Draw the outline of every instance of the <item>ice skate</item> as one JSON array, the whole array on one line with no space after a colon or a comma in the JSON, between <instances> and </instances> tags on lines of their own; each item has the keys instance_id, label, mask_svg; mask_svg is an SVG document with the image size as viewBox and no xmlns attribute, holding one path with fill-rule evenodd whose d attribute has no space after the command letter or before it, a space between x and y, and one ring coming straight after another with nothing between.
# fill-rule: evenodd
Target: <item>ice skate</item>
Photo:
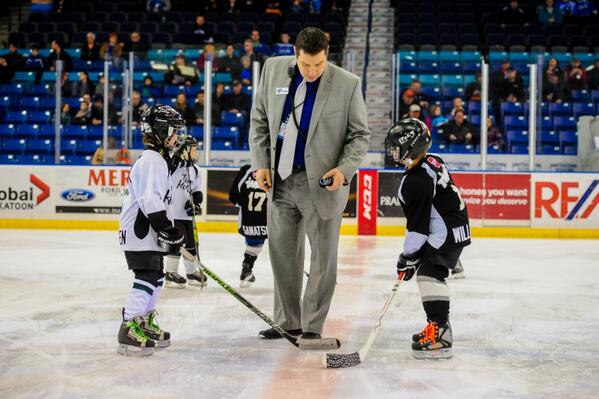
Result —
<instances>
[{"instance_id":1,"label":"ice skate","mask_svg":"<svg viewBox=\"0 0 599 399\"><path fill-rule=\"evenodd\" d=\"M186 274L188 284L191 285L203 287L207 285L207 278L205 274L201 271L197 270L190 274Z\"/></svg>"},{"instance_id":2,"label":"ice skate","mask_svg":"<svg viewBox=\"0 0 599 399\"><path fill-rule=\"evenodd\" d=\"M127 356L148 356L153 354L155 347L155 342L146 335L142 327L143 319L139 316L129 321L123 320L118 333L118 341L119 345L117 350L120 355Z\"/></svg>"},{"instance_id":3,"label":"ice skate","mask_svg":"<svg viewBox=\"0 0 599 399\"><path fill-rule=\"evenodd\" d=\"M244 260L242 264L242 271L240 277L240 287L247 287L251 285L255 281L255 277L252 272L253 267L254 263L258 256L251 255L246 253L244 256Z\"/></svg>"},{"instance_id":4,"label":"ice skate","mask_svg":"<svg viewBox=\"0 0 599 399\"><path fill-rule=\"evenodd\" d=\"M181 289L186 287L187 280L176 272L166 272L165 275L165 285L163 285L167 288L177 288Z\"/></svg>"},{"instance_id":5,"label":"ice skate","mask_svg":"<svg viewBox=\"0 0 599 399\"><path fill-rule=\"evenodd\" d=\"M277 332L274 328L268 328L270 329L263 330L259 332L259 336L263 339L270 340L283 338L283 336ZM298 337L298 336L302 335L302 330L300 329L296 329L292 330L284 330L290 335Z\"/></svg>"},{"instance_id":6,"label":"ice skate","mask_svg":"<svg viewBox=\"0 0 599 399\"><path fill-rule=\"evenodd\" d=\"M157 313L154 310L143 317L142 318L141 328L147 337L155 342L155 349L162 349L166 348L170 346L170 333L161 329L158 324L156 320Z\"/></svg>"},{"instance_id":7,"label":"ice skate","mask_svg":"<svg viewBox=\"0 0 599 399\"><path fill-rule=\"evenodd\" d=\"M464 269L462 265L460 260L458 260L458 261L454 268L451 272L451 276L449 276L453 279L461 279L465 278Z\"/></svg>"},{"instance_id":8,"label":"ice skate","mask_svg":"<svg viewBox=\"0 0 599 399\"><path fill-rule=\"evenodd\" d=\"M412 343L412 356L416 359L448 359L452 357L452 341L453 343L451 327L449 323L439 325L435 322L429 322L423 331L415 336L422 334L425 335L417 341Z\"/></svg>"}]
</instances>

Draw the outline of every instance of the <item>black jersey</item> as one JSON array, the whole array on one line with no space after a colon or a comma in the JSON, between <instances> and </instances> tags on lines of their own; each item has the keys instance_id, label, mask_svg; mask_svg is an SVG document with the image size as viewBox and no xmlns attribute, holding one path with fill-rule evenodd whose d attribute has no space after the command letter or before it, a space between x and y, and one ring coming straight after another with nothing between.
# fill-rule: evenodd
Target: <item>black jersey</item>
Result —
<instances>
[{"instance_id":1,"label":"black jersey","mask_svg":"<svg viewBox=\"0 0 599 399\"><path fill-rule=\"evenodd\" d=\"M438 155L427 154L420 162L404 173L399 188L398 194L402 208L407 219L407 231L403 250L404 254L413 254L422 250L428 254L443 253L455 248L466 246L470 244L470 230L466 205L460 197L459 190L455 185L442 159Z\"/></svg>"},{"instance_id":2,"label":"black jersey","mask_svg":"<svg viewBox=\"0 0 599 399\"><path fill-rule=\"evenodd\" d=\"M260 239L267 239L267 195L258 185L254 175L251 170L249 165L245 165L239 171L234 181L229 194L229 198L232 203L240 208L238 220L239 233L246 237Z\"/></svg>"}]
</instances>

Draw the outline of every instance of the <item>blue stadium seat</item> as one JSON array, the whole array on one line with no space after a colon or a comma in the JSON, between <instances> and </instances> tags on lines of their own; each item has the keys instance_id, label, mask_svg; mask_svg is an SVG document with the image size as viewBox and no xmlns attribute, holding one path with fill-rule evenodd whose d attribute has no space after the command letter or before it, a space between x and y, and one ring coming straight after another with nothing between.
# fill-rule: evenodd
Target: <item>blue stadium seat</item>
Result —
<instances>
[{"instance_id":1,"label":"blue stadium seat","mask_svg":"<svg viewBox=\"0 0 599 399\"><path fill-rule=\"evenodd\" d=\"M231 73L227 72L219 72L215 74L214 83L214 84L221 83L229 83L233 80L232 77Z\"/></svg>"},{"instance_id":2,"label":"blue stadium seat","mask_svg":"<svg viewBox=\"0 0 599 399\"><path fill-rule=\"evenodd\" d=\"M526 63L530 62L530 54L527 52L520 52L516 51L514 52L510 52L508 57L511 62Z\"/></svg>"},{"instance_id":3,"label":"blue stadium seat","mask_svg":"<svg viewBox=\"0 0 599 399\"><path fill-rule=\"evenodd\" d=\"M480 101L470 101L468 104L467 108L468 114L472 115L476 114L480 114L482 109Z\"/></svg>"},{"instance_id":4,"label":"blue stadium seat","mask_svg":"<svg viewBox=\"0 0 599 399\"><path fill-rule=\"evenodd\" d=\"M457 51L440 51L439 54L439 60L442 62L453 62L451 63L459 62L462 60L461 53Z\"/></svg>"},{"instance_id":5,"label":"blue stadium seat","mask_svg":"<svg viewBox=\"0 0 599 399\"><path fill-rule=\"evenodd\" d=\"M440 70L440 67L438 62L434 61L420 61L418 66L418 70L420 74L438 74Z\"/></svg>"},{"instance_id":6,"label":"blue stadium seat","mask_svg":"<svg viewBox=\"0 0 599 399\"><path fill-rule=\"evenodd\" d=\"M48 83L44 85L40 84L38 85L34 85L28 90L28 94L35 96L39 96L43 99L45 96L52 95L51 91L51 87Z\"/></svg>"},{"instance_id":7,"label":"blue stadium seat","mask_svg":"<svg viewBox=\"0 0 599 399\"><path fill-rule=\"evenodd\" d=\"M559 137L555 130L542 130L541 133L541 140L542 144L553 145L559 144Z\"/></svg>"},{"instance_id":8,"label":"blue stadium seat","mask_svg":"<svg viewBox=\"0 0 599 399\"><path fill-rule=\"evenodd\" d=\"M13 84L8 84L0 85L0 93L10 96L14 95L18 95L22 94L23 90L23 88L22 84L21 84L11 83Z\"/></svg>"},{"instance_id":9,"label":"blue stadium seat","mask_svg":"<svg viewBox=\"0 0 599 399\"><path fill-rule=\"evenodd\" d=\"M235 149L235 145L232 141L228 141L216 140L212 142L212 150L217 150L215 151L222 150L231 150Z\"/></svg>"},{"instance_id":10,"label":"blue stadium seat","mask_svg":"<svg viewBox=\"0 0 599 399\"><path fill-rule=\"evenodd\" d=\"M436 87L430 88L431 87L424 88L424 86L421 90L421 93L426 96L429 100L433 102L438 101L442 98L442 96L440 88Z\"/></svg>"},{"instance_id":11,"label":"blue stadium seat","mask_svg":"<svg viewBox=\"0 0 599 399\"><path fill-rule=\"evenodd\" d=\"M16 154L11 154L4 153L0 154L0 164L18 164L19 162L19 156Z\"/></svg>"},{"instance_id":12,"label":"blue stadium seat","mask_svg":"<svg viewBox=\"0 0 599 399\"><path fill-rule=\"evenodd\" d=\"M44 140L28 140L26 150L29 153L40 153L49 154L53 149L54 145L54 141L49 139Z\"/></svg>"},{"instance_id":13,"label":"blue stadium seat","mask_svg":"<svg viewBox=\"0 0 599 399\"><path fill-rule=\"evenodd\" d=\"M404 60L400 61L400 74L413 74L418 72L418 64L413 61L409 61Z\"/></svg>"},{"instance_id":14,"label":"blue stadium seat","mask_svg":"<svg viewBox=\"0 0 599 399\"><path fill-rule=\"evenodd\" d=\"M39 106L40 110L52 110L54 109L56 105L56 101L55 97L41 97Z\"/></svg>"},{"instance_id":15,"label":"blue stadium seat","mask_svg":"<svg viewBox=\"0 0 599 399\"><path fill-rule=\"evenodd\" d=\"M504 153L504 151L501 147L501 146L494 144L496 145L489 145L488 148L488 153L491 154L499 154Z\"/></svg>"},{"instance_id":16,"label":"blue stadium seat","mask_svg":"<svg viewBox=\"0 0 599 399\"><path fill-rule=\"evenodd\" d=\"M561 154L561 150L559 145L542 145L541 148L540 154L549 155L557 155Z\"/></svg>"},{"instance_id":17,"label":"blue stadium seat","mask_svg":"<svg viewBox=\"0 0 599 399\"><path fill-rule=\"evenodd\" d=\"M243 114L239 113L228 112L224 112L222 113L221 122L223 125L234 126L242 127L244 123L244 118Z\"/></svg>"},{"instance_id":18,"label":"blue stadium seat","mask_svg":"<svg viewBox=\"0 0 599 399\"><path fill-rule=\"evenodd\" d=\"M528 146L526 145L513 145L512 147L511 145L510 152L512 154L520 154L520 155L524 154L528 154Z\"/></svg>"},{"instance_id":19,"label":"blue stadium seat","mask_svg":"<svg viewBox=\"0 0 599 399\"><path fill-rule=\"evenodd\" d=\"M463 63L468 62L480 62L481 58L481 53L478 51L462 51L460 57L461 55L461 60Z\"/></svg>"},{"instance_id":20,"label":"blue stadium seat","mask_svg":"<svg viewBox=\"0 0 599 399\"><path fill-rule=\"evenodd\" d=\"M61 146L60 148L61 152L70 154L74 154L77 152L79 143L78 144L78 140L74 139L70 140L65 140L61 141Z\"/></svg>"},{"instance_id":21,"label":"blue stadium seat","mask_svg":"<svg viewBox=\"0 0 599 399\"><path fill-rule=\"evenodd\" d=\"M403 86L409 85L412 81L413 79L417 79L419 77L415 74L409 74L405 73L405 74L400 71L400 75L399 80L400 85Z\"/></svg>"},{"instance_id":22,"label":"blue stadium seat","mask_svg":"<svg viewBox=\"0 0 599 399\"><path fill-rule=\"evenodd\" d=\"M55 136L55 126L53 125L48 124L44 125L38 125L38 131L37 138L54 138Z\"/></svg>"},{"instance_id":23,"label":"blue stadium seat","mask_svg":"<svg viewBox=\"0 0 599 399\"><path fill-rule=\"evenodd\" d=\"M24 125L19 125L17 130L17 134L20 138L31 139L35 139L38 137L39 129L39 125L37 124L22 124Z\"/></svg>"},{"instance_id":24,"label":"blue stadium seat","mask_svg":"<svg viewBox=\"0 0 599 399\"><path fill-rule=\"evenodd\" d=\"M599 90L592 90L591 93L591 100L595 105L599 104Z\"/></svg>"},{"instance_id":25,"label":"blue stadium seat","mask_svg":"<svg viewBox=\"0 0 599 399\"><path fill-rule=\"evenodd\" d=\"M435 61L435 62L439 60L439 55L437 51L430 51L422 50L417 53L418 55L418 59L420 62L425 61L431 61L429 62Z\"/></svg>"},{"instance_id":26,"label":"blue stadium seat","mask_svg":"<svg viewBox=\"0 0 599 399\"><path fill-rule=\"evenodd\" d=\"M597 115L597 113L593 103L574 103L573 106L573 111L574 117L578 118L579 116L584 115L589 115L593 116Z\"/></svg>"},{"instance_id":27,"label":"blue stadium seat","mask_svg":"<svg viewBox=\"0 0 599 399\"><path fill-rule=\"evenodd\" d=\"M84 125L64 125L62 132L62 138L67 139L85 139L87 136L89 130L88 126Z\"/></svg>"},{"instance_id":28,"label":"blue stadium seat","mask_svg":"<svg viewBox=\"0 0 599 399\"><path fill-rule=\"evenodd\" d=\"M24 154L25 150L27 146L27 141L23 139L4 139L0 149L6 153L11 153Z\"/></svg>"},{"instance_id":29,"label":"blue stadium seat","mask_svg":"<svg viewBox=\"0 0 599 399\"><path fill-rule=\"evenodd\" d=\"M569 155L576 156L577 154L577 145L565 145L563 148L563 154L565 155Z\"/></svg>"},{"instance_id":30,"label":"blue stadium seat","mask_svg":"<svg viewBox=\"0 0 599 399\"><path fill-rule=\"evenodd\" d=\"M549 106L549 112L551 116L562 115L566 116L572 114L572 105L569 103L550 103Z\"/></svg>"},{"instance_id":31,"label":"blue stadium seat","mask_svg":"<svg viewBox=\"0 0 599 399\"><path fill-rule=\"evenodd\" d=\"M52 119L52 113L49 111L31 111L29 114L28 120L27 121L34 123L41 123L39 124L49 123Z\"/></svg>"},{"instance_id":32,"label":"blue stadium seat","mask_svg":"<svg viewBox=\"0 0 599 399\"><path fill-rule=\"evenodd\" d=\"M36 77L36 73L31 71L27 72L21 71L17 71L13 79L14 82L24 83L28 85L32 84L35 81Z\"/></svg>"},{"instance_id":33,"label":"blue stadium seat","mask_svg":"<svg viewBox=\"0 0 599 399\"><path fill-rule=\"evenodd\" d=\"M204 134L204 127L202 126L191 126L189 130L190 134L195 138L198 140L202 140L203 142Z\"/></svg>"},{"instance_id":34,"label":"blue stadium seat","mask_svg":"<svg viewBox=\"0 0 599 399\"><path fill-rule=\"evenodd\" d=\"M464 79L462 75L442 75L441 78L441 83L443 86L456 87L463 87L464 85Z\"/></svg>"},{"instance_id":35,"label":"blue stadium seat","mask_svg":"<svg viewBox=\"0 0 599 399\"><path fill-rule=\"evenodd\" d=\"M77 150L79 155L84 154L93 154L102 144L101 140L91 140L87 141L83 141L79 142L79 147Z\"/></svg>"},{"instance_id":36,"label":"blue stadium seat","mask_svg":"<svg viewBox=\"0 0 599 399\"><path fill-rule=\"evenodd\" d=\"M53 72L47 71L42 73L42 82L47 83L52 83L56 81L56 72Z\"/></svg>"},{"instance_id":37,"label":"blue stadium seat","mask_svg":"<svg viewBox=\"0 0 599 399\"><path fill-rule=\"evenodd\" d=\"M554 125L556 129L557 130L561 129L576 130L577 126L577 123L575 118L571 116L565 116L563 117L559 116L555 116L553 119Z\"/></svg>"},{"instance_id":38,"label":"blue stadium seat","mask_svg":"<svg viewBox=\"0 0 599 399\"><path fill-rule=\"evenodd\" d=\"M508 116L504 118L505 130L510 130L525 129L527 128L528 122L523 116Z\"/></svg>"},{"instance_id":39,"label":"blue stadium seat","mask_svg":"<svg viewBox=\"0 0 599 399\"><path fill-rule=\"evenodd\" d=\"M27 154L20 158L19 164L24 164L34 165L38 164L48 164L50 163L49 159L51 158L45 156L41 154Z\"/></svg>"},{"instance_id":40,"label":"blue stadium seat","mask_svg":"<svg viewBox=\"0 0 599 399\"><path fill-rule=\"evenodd\" d=\"M420 74L419 77L420 81L423 86L436 86L440 84L441 80L441 79L440 75L436 74Z\"/></svg>"},{"instance_id":41,"label":"blue stadium seat","mask_svg":"<svg viewBox=\"0 0 599 399\"><path fill-rule=\"evenodd\" d=\"M508 130L506 134L508 143L510 145L526 144L530 141L529 140L528 132L524 130Z\"/></svg>"},{"instance_id":42,"label":"blue stadium seat","mask_svg":"<svg viewBox=\"0 0 599 399\"><path fill-rule=\"evenodd\" d=\"M560 145L565 146L563 145L576 144L578 141L578 136L576 131L568 130L559 130L558 132L560 143Z\"/></svg>"},{"instance_id":43,"label":"blue stadium seat","mask_svg":"<svg viewBox=\"0 0 599 399\"><path fill-rule=\"evenodd\" d=\"M524 107L522 103L502 102L501 105L501 110L503 115L505 116L510 115L523 116L524 114Z\"/></svg>"},{"instance_id":44,"label":"blue stadium seat","mask_svg":"<svg viewBox=\"0 0 599 399\"><path fill-rule=\"evenodd\" d=\"M37 97L21 97L19 101L19 105L21 109L30 110L38 110L40 107L41 102L41 98L36 96Z\"/></svg>"},{"instance_id":45,"label":"blue stadium seat","mask_svg":"<svg viewBox=\"0 0 599 399\"><path fill-rule=\"evenodd\" d=\"M554 129L554 125L553 120L550 116L543 116L541 120L541 128L544 130L552 130Z\"/></svg>"},{"instance_id":46,"label":"blue stadium seat","mask_svg":"<svg viewBox=\"0 0 599 399\"><path fill-rule=\"evenodd\" d=\"M24 123L28 121L28 117L29 115L27 111L23 110L24 111L8 111L4 120L5 123L13 123L17 124Z\"/></svg>"},{"instance_id":47,"label":"blue stadium seat","mask_svg":"<svg viewBox=\"0 0 599 399\"><path fill-rule=\"evenodd\" d=\"M0 138L4 139L8 139L12 138L16 135L17 131L17 125L13 124L0 124Z\"/></svg>"},{"instance_id":48,"label":"blue stadium seat","mask_svg":"<svg viewBox=\"0 0 599 399\"><path fill-rule=\"evenodd\" d=\"M2 108L6 109L14 107L17 103L16 98L12 96L3 96L1 97L0 98L0 108Z\"/></svg>"},{"instance_id":49,"label":"blue stadium seat","mask_svg":"<svg viewBox=\"0 0 599 399\"><path fill-rule=\"evenodd\" d=\"M462 97L463 99L464 93L464 89L461 87L444 87L442 90L443 98L445 101L452 100L457 97Z\"/></svg>"},{"instance_id":50,"label":"blue stadium seat","mask_svg":"<svg viewBox=\"0 0 599 399\"><path fill-rule=\"evenodd\" d=\"M462 73L463 72L463 68L461 63L459 62L441 62L440 65L440 69L441 73L446 74L451 74L458 75Z\"/></svg>"},{"instance_id":51,"label":"blue stadium seat","mask_svg":"<svg viewBox=\"0 0 599 399\"><path fill-rule=\"evenodd\" d=\"M213 128L213 139L231 140L234 142L238 142L240 137L240 129L236 126L224 126L218 127Z\"/></svg>"},{"instance_id":52,"label":"blue stadium seat","mask_svg":"<svg viewBox=\"0 0 599 399\"><path fill-rule=\"evenodd\" d=\"M577 103L586 103L590 101L589 91L585 90L571 90L571 96L572 102Z\"/></svg>"}]
</instances>

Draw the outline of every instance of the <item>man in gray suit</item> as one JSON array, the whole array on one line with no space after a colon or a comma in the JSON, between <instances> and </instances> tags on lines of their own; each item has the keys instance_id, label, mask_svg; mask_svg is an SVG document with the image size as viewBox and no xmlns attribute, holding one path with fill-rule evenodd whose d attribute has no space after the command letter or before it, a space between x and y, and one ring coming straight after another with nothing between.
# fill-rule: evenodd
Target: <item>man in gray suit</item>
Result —
<instances>
[{"instance_id":1,"label":"man in gray suit","mask_svg":"<svg viewBox=\"0 0 599 399\"><path fill-rule=\"evenodd\" d=\"M361 80L356 76L327 62L328 40L320 29L309 27L299 33L294 47L295 55L270 58L265 62L255 101L252 108L249 140L252 164L259 186L269 194L268 231L270 255L274 278L274 320L291 334L307 339L319 339L329 309L336 282L338 243L342 214L347 202L349 191L348 185L365 156L368 148L370 134L367 124L367 114L361 90ZM303 279L305 234L309 240L311 249L310 272L303 300L301 296ZM264 339L282 338L273 328L259 332ZM319 185L320 178L331 180L331 185L324 188Z\"/></svg>"}]
</instances>

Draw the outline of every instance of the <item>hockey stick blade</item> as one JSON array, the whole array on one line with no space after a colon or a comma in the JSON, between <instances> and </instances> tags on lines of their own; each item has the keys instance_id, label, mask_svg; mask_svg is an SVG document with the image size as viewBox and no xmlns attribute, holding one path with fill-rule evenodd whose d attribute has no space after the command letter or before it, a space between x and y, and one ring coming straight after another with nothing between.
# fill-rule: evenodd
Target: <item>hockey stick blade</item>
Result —
<instances>
[{"instance_id":1,"label":"hockey stick blade","mask_svg":"<svg viewBox=\"0 0 599 399\"><path fill-rule=\"evenodd\" d=\"M356 352L348 354L335 354L327 353L323 358L323 365L327 368L343 368L356 366L361 363L359 352Z\"/></svg>"},{"instance_id":2,"label":"hockey stick blade","mask_svg":"<svg viewBox=\"0 0 599 399\"><path fill-rule=\"evenodd\" d=\"M299 338L297 341L300 349L317 350L324 350L339 349L341 345L339 340L335 338L308 339Z\"/></svg>"}]
</instances>

